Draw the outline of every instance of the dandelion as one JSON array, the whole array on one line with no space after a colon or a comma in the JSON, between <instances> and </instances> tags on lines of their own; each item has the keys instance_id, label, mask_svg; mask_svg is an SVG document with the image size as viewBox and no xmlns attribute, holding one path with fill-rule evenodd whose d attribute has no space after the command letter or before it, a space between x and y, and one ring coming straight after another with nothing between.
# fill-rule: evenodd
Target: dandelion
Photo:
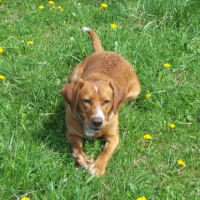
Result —
<instances>
[{"instance_id":1,"label":"dandelion","mask_svg":"<svg viewBox=\"0 0 200 200\"><path fill-rule=\"evenodd\" d=\"M54 6L51 7L54 9L56 9L56 7Z\"/></svg>"},{"instance_id":2,"label":"dandelion","mask_svg":"<svg viewBox=\"0 0 200 200\"><path fill-rule=\"evenodd\" d=\"M3 80L5 80L5 76L1 75L0 74L0 79Z\"/></svg>"},{"instance_id":3,"label":"dandelion","mask_svg":"<svg viewBox=\"0 0 200 200\"><path fill-rule=\"evenodd\" d=\"M4 53L2 52L4 51L2 47L0 47L0 53Z\"/></svg>"},{"instance_id":4,"label":"dandelion","mask_svg":"<svg viewBox=\"0 0 200 200\"><path fill-rule=\"evenodd\" d=\"M175 128L175 124L170 124L170 126L169 124L170 128L173 128L171 129Z\"/></svg>"},{"instance_id":5,"label":"dandelion","mask_svg":"<svg viewBox=\"0 0 200 200\"><path fill-rule=\"evenodd\" d=\"M8 27L9 28L12 26L9 24Z\"/></svg>"},{"instance_id":6,"label":"dandelion","mask_svg":"<svg viewBox=\"0 0 200 200\"><path fill-rule=\"evenodd\" d=\"M22 197L21 200L30 200L30 198L26 197Z\"/></svg>"},{"instance_id":7,"label":"dandelion","mask_svg":"<svg viewBox=\"0 0 200 200\"><path fill-rule=\"evenodd\" d=\"M40 4L39 9L44 9L44 7L45 6L41 5Z\"/></svg>"},{"instance_id":8,"label":"dandelion","mask_svg":"<svg viewBox=\"0 0 200 200\"><path fill-rule=\"evenodd\" d=\"M49 1L49 4L54 4L54 1Z\"/></svg>"},{"instance_id":9,"label":"dandelion","mask_svg":"<svg viewBox=\"0 0 200 200\"><path fill-rule=\"evenodd\" d=\"M172 64L166 63L165 62L164 67L165 67L169 68L171 65Z\"/></svg>"},{"instance_id":10,"label":"dandelion","mask_svg":"<svg viewBox=\"0 0 200 200\"><path fill-rule=\"evenodd\" d=\"M137 198L137 200L147 200L145 196Z\"/></svg>"},{"instance_id":11,"label":"dandelion","mask_svg":"<svg viewBox=\"0 0 200 200\"><path fill-rule=\"evenodd\" d=\"M118 26L115 24L111 24L111 28L116 28Z\"/></svg>"},{"instance_id":12,"label":"dandelion","mask_svg":"<svg viewBox=\"0 0 200 200\"><path fill-rule=\"evenodd\" d=\"M58 9L61 11L63 11L63 8L60 6L58 6Z\"/></svg>"},{"instance_id":13,"label":"dandelion","mask_svg":"<svg viewBox=\"0 0 200 200\"><path fill-rule=\"evenodd\" d=\"M143 136L143 139L151 140L152 139L151 135L147 134Z\"/></svg>"},{"instance_id":14,"label":"dandelion","mask_svg":"<svg viewBox=\"0 0 200 200\"><path fill-rule=\"evenodd\" d=\"M98 9L101 10L104 8L107 8L108 7L107 4L103 3L102 3L100 8Z\"/></svg>"},{"instance_id":15,"label":"dandelion","mask_svg":"<svg viewBox=\"0 0 200 200\"><path fill-rule=\"evenodd\" d=\"M149 92L146 96L146 98L150 98L152 96Z\"/></svg>"},{"instance_id":16,"label":"dandelion","mask_svg":"<svg viewBox=\"0 0 200 200\"><path fill-rule=\"evenodd\" d=\"M35 43L33 41L29 41L28 40L27 44L31 45Z\"/></svg>"},{"instance_id":17,"label":"dandelion","mask_svg":"<svg viewBox=\"0 0 200 200\"><path fill-rule=\"evenodd\" d=\"M178 162L178 165L180 165L184 167L186 166L186 163L184 161L180 160L176 161Z\"/></svg>"}]
</instances>

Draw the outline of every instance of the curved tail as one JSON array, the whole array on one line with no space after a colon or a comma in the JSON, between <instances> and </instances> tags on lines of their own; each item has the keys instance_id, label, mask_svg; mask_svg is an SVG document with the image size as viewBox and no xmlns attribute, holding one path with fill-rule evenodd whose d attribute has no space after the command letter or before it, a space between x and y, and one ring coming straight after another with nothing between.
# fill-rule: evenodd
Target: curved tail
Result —
<instances>
[{"instance_id":1,"label":"curved tail","mask_svg":"<svg viewBox=\"0 0 200 200\"><path fill-rule=\"evenodd\" d=\"M96 52L97 51L104 51L103 47L102 46L101 42L97 34L91 29L86 27L82 27L83 30L87 32L88 32L88 33L90 36L91 37L93 50Z\"/></svg>"}]
</instances>

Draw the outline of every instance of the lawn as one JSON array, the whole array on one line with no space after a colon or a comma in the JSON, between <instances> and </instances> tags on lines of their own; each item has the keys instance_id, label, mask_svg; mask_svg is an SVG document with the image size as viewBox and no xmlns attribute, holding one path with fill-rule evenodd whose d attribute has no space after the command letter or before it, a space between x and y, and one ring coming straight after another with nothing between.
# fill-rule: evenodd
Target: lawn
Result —
<instances>
[{"instance_id":1,"label":"lawn","mask_svg":"<svg viewBox=\"0 0 200 200\"><path fill-rule=\"evenodd\" d=\"M87 200L91 199L108 200L134 199L139 200L200 200L200 11L200 0L165 0L161 1L149 0L115 0L102 2L93 0L55 1L53 5L47 1L16 0L0 0L0 157L0 199L7 200L22 199L26 197L31 200L72 200ZM82 31L81 26L90 27L96 31L102 42L104 49L120 53L133 65L140 79L142 90L138 98L133 102L123 105L119 113L120 129L120 145L108 164L106 170L106 175L99 177L92 177L82 169L76 169L74 163L68 142L65 135L66 130L64 118L64 101L60 91L75 66L88 55L93 52L88 34ZM104 144L104 140L85 140L83 149L89 157L94 153L95 159L102 150ZM107 7L100 8L102 3L106 3Z\"/></svg>"}]
</instances>

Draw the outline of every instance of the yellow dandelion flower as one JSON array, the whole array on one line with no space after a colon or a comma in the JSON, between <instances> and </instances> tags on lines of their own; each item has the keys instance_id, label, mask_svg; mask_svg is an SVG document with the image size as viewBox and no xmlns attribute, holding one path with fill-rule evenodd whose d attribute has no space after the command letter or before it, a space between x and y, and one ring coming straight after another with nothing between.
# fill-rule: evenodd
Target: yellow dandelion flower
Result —
<instances>
[{"instance_id":1,"label":"yellow dandelion flower","mask_svg":"<svg viewBox=\"0 0 200 200\"><path fill-rule=\"evenodd\" d=\"M49 1L49 4L54 4L54 1Z\"/></svg>"},{"instance_id":2,"label":"yellow dandelion flower","mask_svg":"<svg viewBox=\"0 0 200 200\"><path fill-rule=\"evenodd\" d=\"M170 126L169 124L170 128L173 128L171 129L175 128L175 124L170 124Z\"/></svg>"},{"instance_id":3,"label":"yellow dandelion flower","mask_svg":"<svg viewBox=\"0 0 200 200\"><path fill-rule=\"evenodd\" d=\"M27 44L31 45L35 43L33 41L29 41L28 40Z\"/></svg>"},{"instance_id":4,"label":"yellow dandelion flower","mask_svg":"<svg viewBox=\"0 0 200 200\"><path fill-rule=\"evenodd\" d=\"M12 26L9 24L8 27L9 28Z\"/></svg>"},{"instance_id":5,"label":"yellow dandelion flower","mask_svg":"<svg viewBox=\"0 0 200 200\"><path fill-rule=\"evenodd\" d=\"M145 196L137 198L137 200L147 200Z\"/></svg>"},{"instance_id":6,"label":"yellow dandelion flower","mask_svg":"<svg viewBox=\"0 0 200 200\"><path fill-rule=\"evenodd\" d=\"M3 51L3 47L0 47L0 53L3 53L4 49Z\"/></svg>"},{"instance_id":7,"label":"yellow dandelion flower","mask_svg":"<svg viewBox=\"0 0 200 200\"><path fill-rule=\"evenodd\" d=\"M165 67L169 68L171 65L172 64L166 63L165 62L164 67Z\"/></svg>"},{"instance_id":8,"label":"yellow dandelion flower","mask_svg":"<svg viewBox=\"0 0 200 200\"><path fill-rule=\"evenodd\" d=\"M184 161L180 160L176 161L179 163L177 164L185 167L186 165L186 163Z\"/></svg>"},{"instance_id":9,"label":"yellow dandelion flower","mask_svg":"<svg viewBox=\"0 0 200 200\"><path fill-rule=\"evenodd\" d=\"M40 4L39 9L44 9L44 7L45 6L41 5Z\"/></svg>"},{"instance_id":10,"label":"yellow dandelion flower","mask_svg":"<svg viewBox=\"0 0 200 200\"><path fill-rule=\"evenodd\" d=\"M146 96L146 98L150 98L152 96L149 92Z\"/></svg>"},{"instance_id":11,"label":"yellow dandelion flower","mask_svg":"<svg viewBox=\"0 0 200 200\"><path fill-rule=\"evenodd\" d=\"M54 9L56 9L56 7L54 6L51 7Z\"/></svg>"},{"instance_id":12,"label":"yellow dandelion flower","mask_svg":"<svg viewBox=\"0 0 200 200\"><path fill-rule=\"evenodd\" d=\"M60 6L58 6L58 9L62 9L62 7Z\"/></svg>"},{"instance_id":13,"label":"yellow dandelion flower","mask_svg":"<svg viewBox=\"0 0 200 200\"><path fill-rule=\"evenodd\" d=\"M3 80L5 80L5 76L1 75L0 74L0 79Z\"/></svg>"},{"instance_id":14,"label":"yellow dandelion flower","mask_svg":"<svg viewBox=\"0 0 200 200\"><path fill-rule=\"evenodd\" d=\"M30 198L26 197L22 197L21 200L30 200Z\"/></svg>"},{"instance_id":15,"label":"yellow dandelion flower","mask_svg":"<svg viewBox=\"0 0 200 200\"><path fill-rule=\"evenodd\" d=\"M102 10L103 8L107 8L108 7L107 4L103 3L102 3L100 8L98 9Z\"/></svg>"},{"instance_id":16,"label":"yellow dandelion flower","mask_svg":"<svg viewBox=\"0 0 200 200\"><path fill-rule=\"evenodd\" d=\"M118 26L115 24L111 24L111 28L116 28Z\"/></svg>"},{"instance_id":17,"label":"yellow dandelion flower","mask_svg":"<svg viewBox=\"0 0 200 200\"><path fill-rule=\"evenodd\" d=\"M143 139L151 140L152 139L151 135L147 134L143 136Z\"/></svg>"}]
</instances>

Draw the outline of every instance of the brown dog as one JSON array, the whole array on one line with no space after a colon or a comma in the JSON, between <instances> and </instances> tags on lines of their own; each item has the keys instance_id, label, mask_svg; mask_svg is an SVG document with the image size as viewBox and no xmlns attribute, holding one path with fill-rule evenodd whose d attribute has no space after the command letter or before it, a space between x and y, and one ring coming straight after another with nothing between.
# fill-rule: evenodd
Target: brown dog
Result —
<instances>
[{"instance_id":1,"label":"brown dog","mask_svg":"<svg viewBox=\"0 0 200 200\"><path fill-rule=\"evenodd\" d=\"M101 43L96 33L90 29L83 26L83 30L88 32L91 38L93 48L95 52L88 56L80 63L74 69L69 79L69 84L64 86L62 89L62 94L65 100L66 111L66 115L67 137L71 145L71 148L74 156L79 165L81 165L93 175L103 175L105 172L105 168L109 160L118 146L119 142L118 110L122 104L122 103L130 101L136 98L140 92L140 84L137 76L133 68L125 58L118 54L113 52L103 50ZM103 151L95 161L93 155L90 161L88 159L82 150L82 144L83 138L97 138L99 137L105 138L106 142L105 147Z\"/></svg>"}]
</instances>

